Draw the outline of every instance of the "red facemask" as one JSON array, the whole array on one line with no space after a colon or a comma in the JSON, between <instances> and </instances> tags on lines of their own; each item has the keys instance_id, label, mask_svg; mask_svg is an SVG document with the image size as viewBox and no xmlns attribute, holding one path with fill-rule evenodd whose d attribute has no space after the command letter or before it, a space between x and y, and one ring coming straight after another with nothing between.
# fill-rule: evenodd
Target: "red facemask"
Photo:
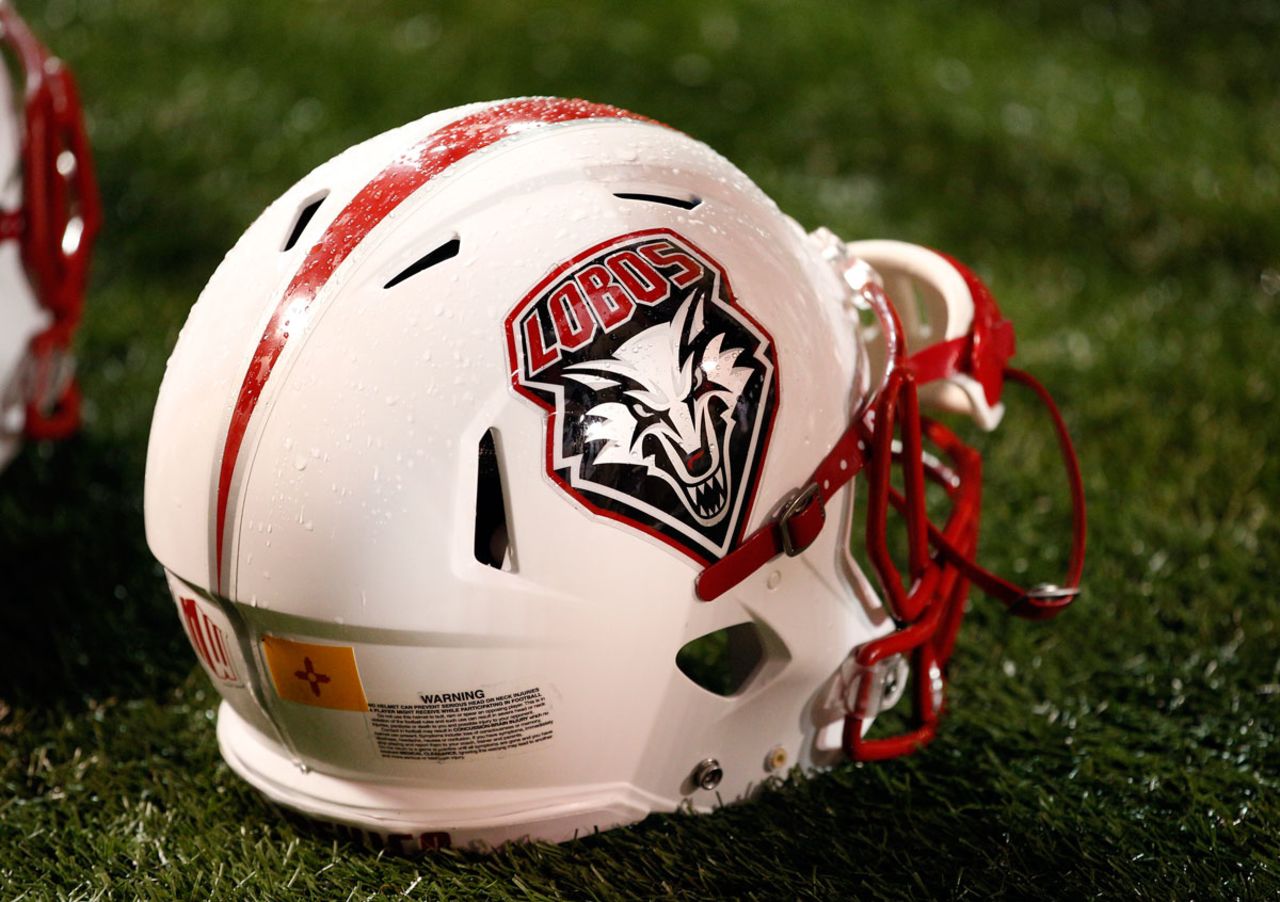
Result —
<instances>
[{"instance_id":1,"label":"red facemask","mask_svg":"<svg viewBox=\"0 0 1280 902\"><path fill-rule=\"evenodd\" d=\"M974 317L967 334L908 355L902 325L890 300L876 280L855 285L855 303L875 313L886 342L886 364L878 392L851 418L851 424L802 489L797 490L777 518L747 537L739 546L699 575L695 588L700 599L711 602L780 554L799 555L814 541L826 522L825 504L859 471L867 478L866 549L897 630L853 650L855 669L843 732L844 751L854 760L882 759L911 752L933 738L944 699L946 669L972 584L1003 603L1011 614L1028 619L1048 619L1060 613L1078 595L1085 548L1085 502L1077 459L1063 420L1047 391L1031 376L1006 364L1014 349L1013 326L1002 317L987 287L962 263L946 258L963 278L974 302ZM981 492L981 457L943 424L920 414L919 387L955 375L966 375L980 386L988 405L998 405L1006 378L1026 386L1045 404L1053 420L1068 477L1073 509L1073 540L1064 582L1022 588L976 564ZM886 668L899 659L907 661L914 683L912 723L902 735L868 740L865 727L876 713ZM906 530L906 573L895 564L887 542L890 507L902 517ZM931 522L926 512L926 482L941 486L950 500L950 512L942 526ZM891 470L901 468L903 491L893 488ZM852 272L858 261L850 261L846 271Z\"/></svg>"}]
</instances>

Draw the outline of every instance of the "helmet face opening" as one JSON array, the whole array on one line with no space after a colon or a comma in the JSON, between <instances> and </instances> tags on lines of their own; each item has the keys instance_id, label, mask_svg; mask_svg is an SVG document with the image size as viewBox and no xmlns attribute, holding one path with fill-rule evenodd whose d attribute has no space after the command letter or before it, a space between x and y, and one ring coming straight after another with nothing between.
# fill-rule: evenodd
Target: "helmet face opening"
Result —
<instances>
[{"instance_id":1,"label":"helmet face opening","mask_svg":"<svg viewBox=\"0 0 1280 902\"><path fill-rule=\"evenodd\" d=\"M223 755L235 771L284 807L388 849L487 848L522 838L558 841L683 807L698 811L754 795L771 775L911 751L935 734L947 665L975 567L980 461L923 409L997 410L987 355L1013 348L1005 325L947 258L915 246L868 246L868 262L827 232L806 235L732 165L690 137L630 113L579 101L533 98L447 110L360 144L314 171L262 215L215 273L182 332L157 403L147 468L147 538L163 565L191 645L224 699L217 728ZM879 278L922 278L916 312L901 320ZM902 736L877 737L871 722L906 699L912 709ZM951 502L944 525L930 521L924 493L931 484ZM850 533L858 474L869 513L865 532ZM908 539L895 561L886 526L893 511ZM868 572L849 553L850 540L866 545Z\"/></svg>"}]
</instances>

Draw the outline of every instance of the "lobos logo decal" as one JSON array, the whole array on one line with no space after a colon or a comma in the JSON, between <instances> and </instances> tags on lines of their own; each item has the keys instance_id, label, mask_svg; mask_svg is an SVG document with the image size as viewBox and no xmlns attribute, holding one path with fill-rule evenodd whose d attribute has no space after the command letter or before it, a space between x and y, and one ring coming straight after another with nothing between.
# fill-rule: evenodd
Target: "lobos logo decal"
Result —
<instances>
[{"instance_id":1,"label":"lobos logo decal","mask_svg":"<svg viewBox=\"0 0 1280 902\"><path fill-rule=\"evenodd\" d=\"M592 248L560 266L528 293L505 320L514 389L546 411L547 473L565 492L596 514L623 522L657 537L704 564L722 557L740 536L750 511L777 404L777 372L772 340L764 328L737 304L722 266L677 233L663 229L627 234Z\"/></svg>"}]
</instances>

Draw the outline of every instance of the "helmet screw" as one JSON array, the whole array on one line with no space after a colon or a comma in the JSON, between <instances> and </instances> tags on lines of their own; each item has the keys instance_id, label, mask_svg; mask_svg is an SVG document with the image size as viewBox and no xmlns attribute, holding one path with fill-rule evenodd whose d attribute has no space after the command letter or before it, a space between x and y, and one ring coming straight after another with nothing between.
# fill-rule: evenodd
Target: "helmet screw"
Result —
<instances>
[{"instance_id":1,"label":"helmet screw","mask_svg":"<svg viewBox=\"0 0 1280 902\"><path fill-rule=\"evenodd\" d=\"M767 753L765 761L765 766L766 770L771 772L780 769L786 764L787 758L787 751L781 746L776 746Z\"/></svg>"},{"instance_id":2,"label":"helmet screw","mask_svg":"<svg viewBox=\"0 0 1280 902\"><path fill-rule=\"evenodd\" d=\"M693 772L693 781L697 787L706 790L713 790L718 786L723 777L723 771L718 761L713 758L707 758L698 763Z\"/></svg>"}]
</instances>

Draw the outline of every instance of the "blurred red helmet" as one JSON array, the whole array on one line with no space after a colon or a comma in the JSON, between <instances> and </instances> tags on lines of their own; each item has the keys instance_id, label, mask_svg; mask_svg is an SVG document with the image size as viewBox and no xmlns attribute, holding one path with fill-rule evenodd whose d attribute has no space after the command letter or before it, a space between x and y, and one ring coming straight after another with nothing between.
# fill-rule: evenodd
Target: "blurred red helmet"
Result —
<instances>
[{"instance_id":1,"label":"blurred red helmet","mask_svg":"<svg viewBox=\"0 0 1280 902\"><path fill-rule=\"evenodd\" d=\"M100 208L78 95L71 72L39 42L13 7L0 1L0 45L14 65L0 66L0 468L13 456L23 438L60 438L75 430L79 419L79 397L70 345L81 315L90 250L100 224ZM16 72L21 80L14 84L10 72Z\"/></svg>"}]
</instances>

